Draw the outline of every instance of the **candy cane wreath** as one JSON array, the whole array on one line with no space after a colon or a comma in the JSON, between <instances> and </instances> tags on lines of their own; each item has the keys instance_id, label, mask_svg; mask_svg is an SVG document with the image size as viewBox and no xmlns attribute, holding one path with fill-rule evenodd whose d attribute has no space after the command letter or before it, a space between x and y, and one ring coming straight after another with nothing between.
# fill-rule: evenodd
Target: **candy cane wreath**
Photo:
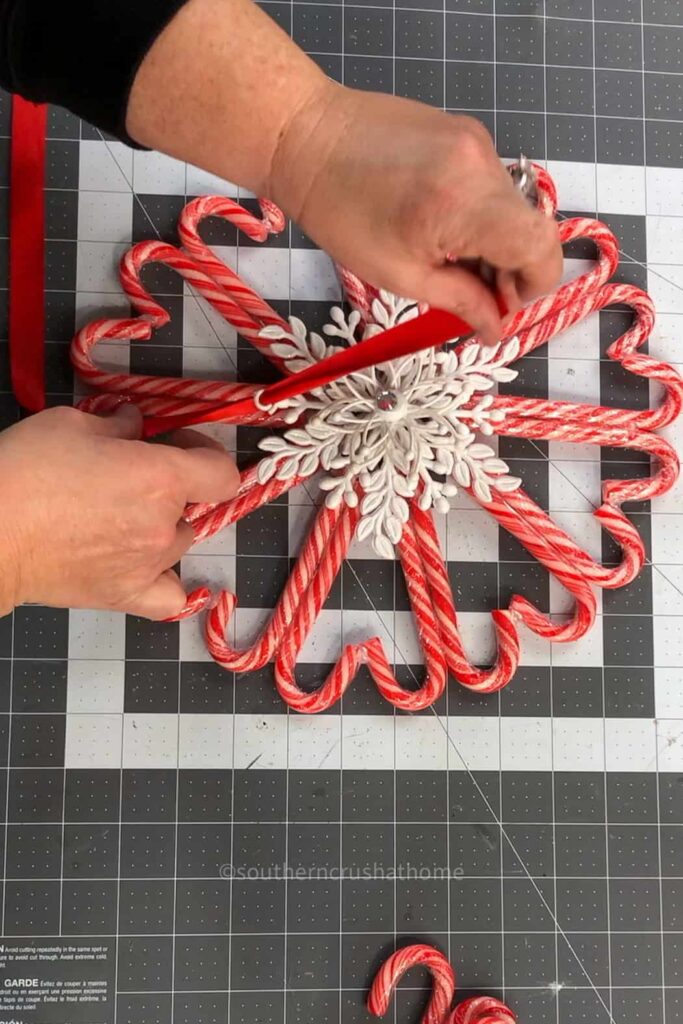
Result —
<instances>
[{"instance_id":1,"label":"candy cane wreath","mask_svg":"<svg viewBox=\"0 0 683 1024\"><path fill-rule=\"evenodd\" d=\"M595 588L620 588L635 579L645 559L644 541L621 509L623 502L653 498L668 491L678 476L678 459L672 447L656 432L679 416L683 392L681 379L672 367L640 351L654 325L654 310L648 294L629 284L607 283L618 263L618 242L605 224L584 217L559 223L562 243L588 238L597 246L597 260L586 273L518 312L499 346L487 349L475 343L433 349L357 373L277 407L260 407L256 385L106 372L93 363L93 348L99 341L147 340L170 316L150 295L139 278L144 265L158 262L170 267L281 371L290 374L420 312L413 303L374 290L343 269L339 271L352 313L334 309L323 336L311 333L295 317L286 322L209 249L198 233L206 217L222 217L258 242L285 227L281 212L264 200L261 219L225 197L202 197L187 204L178 221L182 249L159 241L139 242L122 258L122 287L139 317L93 321L78 332L71 348L77 373L97 391L82 404L92 411L109 409L123 399L136 401L147 418L187 414L199 421L217 404L250 398L254 413L241 421L287 429L261 442L266 456L243 473L238 496L225 504L188 506L186 516L200 542L271 501L321 470L327 495L266 628L252 646L241 650L230 645L225 633L236 602L234 594L200 588L190 595L182 618L207 608L206 639L214 660L234 673L259 669L272 659L277 689L289 707L308 714L325 710L338 701L364 663L384 698L405 711L427 708L442 695L449 671L464 687L489 694L509 683L519 662L519 621L541 637L562 643L580 639L592 626L596 613ZM558 622L518 595L492 615L499 648L494 666L482 670L470 662L461 641L452 592L432 513L445 510L458 487L467 492L545 566L574 598L573 613ZM346 646L325 682L313 693L298 687L295 674L297 657L327 597L354 535L369 538L380 555L399 555L425 661L425 680L418 691L408 691L398 683L379 637ZM593 514L620 550L619 564L604 566L583 549L535 503L479 434L635 449L652 456L652 473L643 479L607 480L602 484L602 502ZM510 364L596 311L618 304L633 310L633 324L606 352L627 371L661 384L662 398L657 407L638 410L491 393L496 382L514 378ZM556 192L550 176L536 167L538 204L550 216L556 212Z\"/></svg>"}]
</instances>

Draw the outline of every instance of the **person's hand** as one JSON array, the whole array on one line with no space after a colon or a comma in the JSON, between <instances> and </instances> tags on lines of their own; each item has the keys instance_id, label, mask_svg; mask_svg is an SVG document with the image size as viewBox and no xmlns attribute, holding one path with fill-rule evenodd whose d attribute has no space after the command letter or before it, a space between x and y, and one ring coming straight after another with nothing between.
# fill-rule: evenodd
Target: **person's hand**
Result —
<instances>
[{"instance_id":1,"label":"person's hand","mask_svg":"<svg viewBox=\"0 0 683 1024\"><path fill-rule=\"evenodd\" d=\"M410 100L349 89L330 80L275 22L251 0L188 0L154 43L135 77L127 115L127 132L140 143L189 162L276 202L313 240L341 264L374 285L461 315L490 344L500 338L501 322L492 294L468 268L466 260L483 260L499 271L498 287L510 313L520 304L555 287L561 272L561 254L556 226L530 207L513 186L483 125L471 118L451 115Z\"/></svg>"},{"instance_id":2,"label":"person's hand","mask_svg":"<svg viewBox=\"0 0 683 1024\"><path fill-rule=\"evenodd\" d=\"M0 615L20 603L33 602L54 606L116 609L154 619L165 619L180 613L186 596L172 567L193 543L192 529L181 517L188 501L218 502L234 496L238 483L238 470L225 452L196 432L179 432L174 439L175 447L140 442L141 415L133 406L125 405L109 418L92 416L70 408L52 409L23 421L0 434L0 477L3 487L3 511L0 523Z\"/></svg>"},{"instance_id":3,"label":"person's hand","mask_svg":"<svg viewBox=\"0 0 683 1024\"><path fill-rule=\"evenodd\" d=\"M561 276L562 256L555 223L535 210L514 187L484 127L472 118L446 114L418 103L389 96L356 92L326 81L292 119L279 144L266 186L268 194L333 258L372 284L460 315L478 331L483 341L491 344L500 338L501 320L491 292L463 261L481 259L498 269L498 287L511 314L524 302L553 289Z\"/></svg>"}]
</instances>

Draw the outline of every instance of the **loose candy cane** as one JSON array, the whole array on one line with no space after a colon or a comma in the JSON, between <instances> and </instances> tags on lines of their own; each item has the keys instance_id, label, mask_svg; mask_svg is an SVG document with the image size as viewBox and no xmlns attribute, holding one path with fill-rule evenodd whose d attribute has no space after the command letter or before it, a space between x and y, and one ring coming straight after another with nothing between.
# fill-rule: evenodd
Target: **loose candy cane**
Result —
<instances>
[{"instance_id":1,"label":"loose candy cane","mask_svg":"<svg viewBox=\"0 0 683 1024\"><path fill-rule=\"evenodd\" d=\"M382 965L374 979L367 1001L368 1009L374 1016L383 1017L387 1012L395 989L406 972L417 966L425 967L432 975L432 993L427 1007L419 1024L445 1024L452 1004L455 992L455 975L453 969L445 956L439 951L429 945L417 944L399 949Z\"/></svg>"},{"instance_id":2,"label":"loose candy cane","mask_svg":"<svg viewBox=\"0 0 683 1024\"><path fill-rule=\"evenodd\" d=\"M432 994L419 1024L515 1024L517 1018L504 1003L490 997L482 996L468 999L451 1012L456 987L455 974L446 957L435 948L425 944L416 944L400 948L382 965L374 979L367 1001L368 1010L375 1016L382 1017L387 1013L395 990L405 973L414 967L424 967L430 972L432 979Z\"/></svg>"},{"instance_id":3,"label":"loose candy cane","mask_svg":"<svg viewBox=\"0 0 683 1024\"><path fill-rule=\"evenodd\" d=\"M456 1008L446 1024L515 1024L517 1018L513 1012L502 1002L494 998L482 996L466 1000Z\"/></svg>"}]
</instances>

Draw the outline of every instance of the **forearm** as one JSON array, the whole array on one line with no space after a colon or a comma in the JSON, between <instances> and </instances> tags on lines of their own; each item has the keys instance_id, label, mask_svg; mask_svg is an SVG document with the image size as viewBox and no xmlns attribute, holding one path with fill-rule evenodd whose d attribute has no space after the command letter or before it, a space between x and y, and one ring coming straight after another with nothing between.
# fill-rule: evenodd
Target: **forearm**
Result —
<instances>
[{"instance_id":1,"label":"forearm","mask_svg":"<svg viewBox=\"0 0 683 1024\"><path fill-rule=\"evenodd\" d=\"M500 317L493 295L470 266L480 260L496 267L508 310L554 286L562 264L557 229L522 198L501 166L487 131L471 118L455 117L413 101L348 89L333 82L250 0L0 0L0 82L30 98L58 103L125 138L199 166L275 201L332 258L374 285L458 313L488 342L500 337Z\"/></svg>"},{"instance_id":2,"label":"forearm","mask_svg":"<svg viewBox=\"0 0 683 1024\"><path fill-rule=\"evenodd\" d=\"M336 90L317 67L267 15L250 0L189 0L157 39L140 68L131 93L127 121L128 133L138 142L190 162L257 192L269 192L272 168L283 139L296 124L296 136L310 136L323 117Z\"/></svg>"},{"instance_id":3,"label":"forearm","mask_svg":"<svg viewBox=\"0 0 683 1024\"><path fill-rule=\"evenodd\" d=\"M334 84L252 0L85 0L0 0L0 84L30 99L58 104L131 143L153 148L213 172L244 187L280 199L290 214L296 213L298 194L305 195L307 180L313 176L337 134L335 97L349 92ZM273 179L274 163L281 169L282 189ZM295 137L295 144L281 145L284 138Z\"/></svg>"},{"instance_id":4,"label":"forearm","mask_svg":"<svg viewBox=\"0 0 683 1024\"><path fill-rule=\"evenodd\" d=\"M15 92L30 100L60 105L115 135L125 136L125 117L130 89L138 69L154 40L187 0L35 0L0 0L0 84L10 92Z\"/></svg>"}]
</instances>

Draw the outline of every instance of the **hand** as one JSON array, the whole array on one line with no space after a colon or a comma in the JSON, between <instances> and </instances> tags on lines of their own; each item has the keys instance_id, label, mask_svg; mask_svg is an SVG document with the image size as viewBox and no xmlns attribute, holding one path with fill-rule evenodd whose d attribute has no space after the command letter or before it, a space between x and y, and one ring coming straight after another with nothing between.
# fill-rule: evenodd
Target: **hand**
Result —
<instances>
[{"instance_id":1,"label":"hand","mask_svg":"<svg viewBox=\"0 0 683 1024\"><path fill-rule=\"evenodd\" d=\"M532 208L515 188L482 124L470 118L446 114L418 103L379 94L358 93L327 81L294 117L283 134L271 170L266 192L333 258L372 284L459 314L478 331L482 340L492 344L500 338L501 320L492 293L462 261L482 259L498 269L498 286L510 314L522 303L553 289L561 276L562 256L555 223Z\"/></svg>"},{"instance_id":2,"label":"hand","mask_svg":"<svg viewBox=\"0 0 683 1024\"><path fill-rule=\"evenodd\" d=\"M352 90L332 82L252 0L188 0L161 34L142 63L132 89L127 118L127 130L138 142L190 162L277 202L334 259L374 285L462 315L488 343L500 338L501 322L492 294L462 261L482 259L498 270L498 285L509 311L556 286L561 270L561 253L556 226L536 211L518 193L501 164L486 129L474 119L449 115L414 101Z\"/></svg>"},{"instance_id":3,"label":"hand","mask_svg":"<svg viewBox=\"0 0 683 1024\"><path fill-rule=\"evenodd\" d=\"M141 415L133 406L125 405L109 418L92 416L70 408L53 409L27 419L0 434L0 478L3 482L3 515L0 524L0 615L23 601L57 606L115 609L159 620L178 615L186 600L178 575L170 569L193 544L193 532L181 516L188 501L219 502L235 495L239 474L228 455L197 432L178 432L174 447L140 442Z\"/></svg>"}]
</instances>

